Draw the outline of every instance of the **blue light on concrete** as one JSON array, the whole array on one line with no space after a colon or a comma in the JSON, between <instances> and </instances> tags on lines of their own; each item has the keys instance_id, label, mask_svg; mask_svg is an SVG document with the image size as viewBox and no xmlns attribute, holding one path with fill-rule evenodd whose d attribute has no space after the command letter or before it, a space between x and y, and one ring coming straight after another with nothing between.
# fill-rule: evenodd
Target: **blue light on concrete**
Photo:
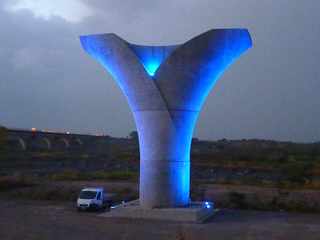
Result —
<instances>
[{"instance_id":1,"label":"blue light on concrete","mask_svg":"<svg viewBox=\"0 0 320 240\"><path fill-rule=\"evenodd\" d=\"M204 58L202 64L206 66L205 68L200 68L201 70L199 73L201 80L196 91L193 93L198 95L193 98L191 105L197 106L198 109L200 109L205 100L217 81L230 65L234 63L246 50L252 46L252 41L250 35L244 35L238 33L233 36L234 40L226 46L227 45L221 44L220 46L216 46L214 40L208 50L208 57ZM219 52L219 54L215 54L215 52ZM229 37L223 36L227 39Z\"/></svg>"},{"instance_id":2,"label":"blue light on concrete","mask_svg":"<svg viewBox=\"0 0 320 240\"><path fill-rule=\"evenodd\" d=\"M150 76L154 76L158 68L159 68L163 61L165 61L168 56L177 48L177 45L171 46L142 46L133 44L129 44L130 47L137 56L147 72Z\"/></svg>"},{"instance_id":3,"label":"blue light on concrete","mask_svg":"<svg viewBox=\"0 0 320 240\"><path fill-rule=\"evenodd\" d=\"M160 65L162 63L160 62L148 62L143 64L146 70L150 76L154 76L156 71Z\"/></svg>"},{"instance_id":4,"label":"blue light on concrete","mask_svg":"<svg viewBox=\"0 0 320 240\"><path fill-rule=\"evenodd\" d=\"M207 96L222 73L243 53L252 46L250 34L246 29L214 29L200 35L180 45L166 46L142 46L129 43L114 34L106 34L82 36L81 41L83 47L91 56L99 61L111 74L118 84L126 97L133 113L139 136L140 158L140 205L145 208L187 206L189 204L190 180L190 153L193 130L201 108ZM205 209L213 207L209 202L204 204Z\"/></svg>"}]
</instances>

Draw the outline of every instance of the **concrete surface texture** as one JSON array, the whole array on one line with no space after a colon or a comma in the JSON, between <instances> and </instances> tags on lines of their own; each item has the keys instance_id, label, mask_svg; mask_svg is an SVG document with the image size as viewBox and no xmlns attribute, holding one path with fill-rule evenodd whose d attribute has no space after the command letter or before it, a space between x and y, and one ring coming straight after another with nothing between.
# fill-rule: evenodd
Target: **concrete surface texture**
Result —
<instances>
[{"instance_id":1,"label":"concrete surface texture","mask_svg":"<svg viewBox=\"0 0 320 240\"><path fill-rule=\"evenodd\" d=\"M226 68L252 45L250 34L246 29L213 29L198 36L180 45L166 46L141 46L130 43L113 34L102 34L82 36L80 38L84 50L104 66L117 82L127 99L133 113L139 136L140 158L140 204L144 208L187 206L190 200L189 194L190 184L190 149L193 131L201 107L206 98L216 81Z\"/></svg>"},{"instance_id":2,"label":"concrete surface texture","mask_svg":"<svg viewBox=\"0 0 320 240\"><path fill-rule=\"evenodd\" d=\"M100 215L101 217L135 219L139 219L158 220L174 222L185 223L203 223L214 215L215 211L212 203L206 202L192 202L185 208L181 207L175 208L160 208L148 209L142 208L139 204L139 200L129 202L120 204L111 208L109 212L106 212Z\"/></svg>"}]
</instances>

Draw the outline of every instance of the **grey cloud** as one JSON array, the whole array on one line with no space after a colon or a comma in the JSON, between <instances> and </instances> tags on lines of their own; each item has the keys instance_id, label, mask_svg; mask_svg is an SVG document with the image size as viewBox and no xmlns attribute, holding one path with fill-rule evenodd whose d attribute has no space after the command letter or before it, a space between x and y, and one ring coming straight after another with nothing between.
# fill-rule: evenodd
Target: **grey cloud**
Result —
<instances>
[{"instance_id":1,"label":"grey cloud","mask_svg":"<svg viewBox=\"0 0 320 240\"><path fill-rule=\"evenodd\" d=\"M236 0L218 1L205 0L201 1L128 1L82 0L95 10L95 15L84 19L81 23L71 24L58 17L47 21L34 18L30 12L24 11L14 13L0 12L1 45L0 52L0 122L7 126L29 128L34 127L67 130L81 132L104 132L117 136L124 136L135 127L125 99L115 83L105 71L85 54L79 44L78 35L99 32L114 32L130 41L143 44L170 44L183 42L196 35L211 28L228 27L247 27L251 31L254 41L254 48L228 69L218 82L208 98L200 117L195 133L197 137L209 139L228 138L263 138L299 141L318 141L320 137L320 104L318 92L320 85L318 62L320 58L320 50L317 46L320 37L319 16L320 5L314 1L285 0L275 1Z\"/></svg>"}]
</instances>

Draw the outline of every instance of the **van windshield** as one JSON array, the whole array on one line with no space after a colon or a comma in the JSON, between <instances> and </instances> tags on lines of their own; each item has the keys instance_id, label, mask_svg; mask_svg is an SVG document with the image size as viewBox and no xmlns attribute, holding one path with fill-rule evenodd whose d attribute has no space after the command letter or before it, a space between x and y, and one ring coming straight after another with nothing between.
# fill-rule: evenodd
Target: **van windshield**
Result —
<instances>
[{"instance_id":1,"label":"van windshield","mask_svg":"<svg viewBox=\"0 0 320 240\"><path fill-rule=\"evenodd\" d=\"M96 197L97 192L95 191L81 191L80 194L79 198L82 199L92 199Z\"/></svg>"}]
</instances>

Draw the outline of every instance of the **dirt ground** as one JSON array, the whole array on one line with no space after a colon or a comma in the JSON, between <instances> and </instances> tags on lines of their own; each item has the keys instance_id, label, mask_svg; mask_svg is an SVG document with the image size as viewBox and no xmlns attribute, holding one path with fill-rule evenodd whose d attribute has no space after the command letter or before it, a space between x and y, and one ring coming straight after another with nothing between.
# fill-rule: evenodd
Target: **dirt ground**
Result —
<instances>
[{"instance_id":1,"label":"dirt ground","mask_svg":"<svg viewBox=\"0 0 320 240\"><path fill-rule=\"evenodd\" d=\"M198 240L203 239L226 239L230 240L235 239L239 240L244 239L269 239L297 239L320 240L320 215L312 214L301 214L281 212L266 212L231 210L220 210L214 217L204 224L181 224L156 221L116 219L108 219L99 217L99 213L77 212L72 204L62 202L58 203L41 201L34 201L12 200L0 199L0 239L5 240L9 239L26 240L61 240L66 239L70 240L121 239L135 239L139 240L146 239L164 239L168 240L173 239L181 240L194 239Z\"/></svg>"}]
</instances>

